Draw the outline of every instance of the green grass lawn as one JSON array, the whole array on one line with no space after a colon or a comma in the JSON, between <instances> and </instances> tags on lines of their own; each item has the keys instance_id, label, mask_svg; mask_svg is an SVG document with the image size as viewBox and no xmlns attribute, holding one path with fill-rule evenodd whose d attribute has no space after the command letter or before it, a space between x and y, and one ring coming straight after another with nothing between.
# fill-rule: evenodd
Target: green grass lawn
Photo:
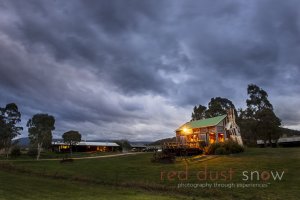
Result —
<instances>
[{"instance_id":1,"label":"green grass lawn","mask_svg":"<svg viewBox=\"0 0 300 200\"><path fill-rule=\"evenodd\" d=\"M48 152L42 152L40 158L41 159L49 159L64 158L69 157L76 158L85 157L89 157L105 155L111 155L120 153L122 153L118 151L112 152L73 152L72 157L69 152L59 153L54 152L50 151L46 151ZM0 155L0 160L35 160L36 158L36 156L31 156L27 155L27 152L23 151L21 156L15 157L11 157L11 155L8 159L4 156L6 155Z\"/></svg>"},{"instance_id":2,"label":"green grass lawn","mask_svg":"<svg viewBox=\"0 0 300 200\"><path fill-rule=\"evenodd\" d=\"M123 188L100 185L87 183L76 182L65 180L48 179L20 174L11 173L7 173L0 171L0 200L54 200L58 199L71 200L93 200L97 199L106 200L151 200L155 199L164 200L188 199L182 196L178 196L149 192L144 190Z\"/></svg>"},{"instance_id":3,"label":"green grass lawn","mask_svg":"<svg viewBox=\"0 0 300 200\"><path fill-rule=\"evenodd\" d=\"M181 195L180 200L184 196L188 198L203 199L203 198L214 199L299 199L300 167L300 148L249 148L244 153L226 156L220 156L216 158L202 162L182 159L179 158L175 164L167 164L151 163L150 161L152 154L148 153L118 157L82 160L77 160L73 163L68 163L62 164L57 161L7 161L1 163L10 163L10 167L6 166L1 176L13 176L13 181L17 182L20 187L23 184L16 174L20 174L20 178L29 176L37 181L40 181L44 188L43 190L47 189L49 181L49 189L58 182L64 185L59 188L57 196L60 196L59 191L69 193L74 189L78 192L87 195L98 194L99 191L104 190L103 194L111 192L111 199L117 199L123 197L122 199L130 198L130 194L146 195L142 198L151 198L151 195L163 195L154 199L167 198L176 198L170 194L177 195ZM218 187L214 188L177 188L179 183L202 184L209 183L207 184L219 183L228 185L232 183L236 184L241 183L266 184L267 188L222 188ZM244 181L242 172L258 171L260 174L265 171L269 173L272 171L284 172L282 180L262 180ZM197 172L205 170L205 167L214 174L219 171L218 180L197 180ZM185 170L188 165L188 180L183 181L174 176L172 180L168 180L167 173L172 173ZM227 180L221 180L222 176L219 174L223 171L227 172L231 168L234 172L231 181L227 175ZM0 184L6 185L7 178L2 181L1 177ZM114 190L115 186L122 189ZM163 180L161 180L161 175L163 171ZM95 195L88 198L93 199ZM22 199L20 196L15 199ZM86 194L84 188L87 187ZM25 187L31 187L30 184ZM78 185L79 189L75 189ZM78 194L78 198L82 195Z\"/></svg>"}]
</instances>

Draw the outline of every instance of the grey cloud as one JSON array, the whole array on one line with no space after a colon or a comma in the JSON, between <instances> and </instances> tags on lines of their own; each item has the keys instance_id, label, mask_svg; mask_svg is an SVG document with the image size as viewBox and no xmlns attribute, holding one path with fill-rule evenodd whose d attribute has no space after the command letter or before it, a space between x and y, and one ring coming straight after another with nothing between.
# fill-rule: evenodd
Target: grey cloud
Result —
<instances>
[{"instance_id":1,"label":"grey cloud","mask_svg":"<svg viewBox=\"0 0 300 200\"><path fill-rule=\"evenodd\" d=\"M173 130L181 123L189 119L192 107L196 104L207 104L211 97L221 96L233 100L237 107L245 106L247 84L255 83L267 90L275 107L279 107L284 103L284 108L276 110L286 125L299 126L300 114L289 115L291 108L298 104L281 99L295 99L299 98L300 53L299 36L300 30L299 1L292 1L209 1L117 1L3 1L0 5L0 86L0 105L14 101L24 108L24 117L28 118L36 112L49 112L57 117L57 136L67 129L77 128L90 137L103 137L108 134L112 137L129 137L134 139L168 137L173 135Z\"/></svg>"}]
</instances>

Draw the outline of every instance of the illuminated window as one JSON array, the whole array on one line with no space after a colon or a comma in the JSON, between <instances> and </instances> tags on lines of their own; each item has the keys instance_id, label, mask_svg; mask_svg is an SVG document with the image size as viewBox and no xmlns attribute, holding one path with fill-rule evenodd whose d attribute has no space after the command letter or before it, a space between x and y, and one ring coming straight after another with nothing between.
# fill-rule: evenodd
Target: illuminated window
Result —
<instances>
[{"instance_id":1,"label":"illuminated window","mask_svg":"<svg viewBox=\"0 0 300 200\"><path fill-rule=\"evenodd\" d=\"M216 139L216 137L215 133L210 133L209 136L209 140L210 144L215 143Z\"/></svg>"},{"instance_id":2,"label":"illuminated window","mask_svg":"<svg viewBox=\"0 0 300 200\"><path fill-rule=\"evenodd\" d=\"M218 133L218 141L220 142L224 142L224 134L222 133Z\"/></svg>"}]
</instances>

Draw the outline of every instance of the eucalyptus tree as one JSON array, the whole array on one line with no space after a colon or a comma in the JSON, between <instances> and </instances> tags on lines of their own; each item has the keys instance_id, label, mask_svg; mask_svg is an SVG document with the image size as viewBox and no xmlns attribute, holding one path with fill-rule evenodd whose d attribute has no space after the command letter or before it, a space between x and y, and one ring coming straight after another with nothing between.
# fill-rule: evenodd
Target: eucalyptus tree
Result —
<instances>
[{"instance_id":1,"label":"eucalyptus tree","mask_svg":"<svg viewBox=\"0 0 300 200\"><path fill-rule=\"evenodd\" d=\"M67 132L65 132L62 136L62 137L64 141L64 143L68 144L70 147L70 153L72 156L72 149L74 145L78 144L81 140L81 134L77 131L71 130Z\"/></svg>"},{"instance_id":2,"label":"eucalyptus tree","mask_svg":"<svg viewBox=\"0 0 300 200\"><path fill-rule=\"evenodd\" d=\"M51 145L52 139L52 132L55 128L54 123L55 125L55 119L53 116L46 114L37 114L32 117L32 118L28 120L27 124L29 135L30 142L37 147L37 160L39 160L40 156L40 154L43 148L48 146Z\"/></svg>"},{"instance_id":3,"label":"eucalyptus tree","mask_svg":"<svg viewBox=\"0 0 300 200\"><path fill-rule=\"evenodd\" d=\"M23 129L22 127L17 125L17 124L21 122L21 114L19 110L17 105L14 103L8 103L4 108L0 108L0 149L4 149L4 151L6 155L7 158L9 154L9 151L11 148L13 144L12 140L16 137L22 133L20 133Z\"/></svg>"}]
</instances>

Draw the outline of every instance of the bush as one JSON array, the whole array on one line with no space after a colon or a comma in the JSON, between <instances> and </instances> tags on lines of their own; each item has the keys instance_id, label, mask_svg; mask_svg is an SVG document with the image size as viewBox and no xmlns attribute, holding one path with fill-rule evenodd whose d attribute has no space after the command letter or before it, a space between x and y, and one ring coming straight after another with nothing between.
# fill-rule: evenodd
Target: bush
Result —
<instances>
[{"instance_id":1,"label":"bush","mask_svg":"<svg viewBox=\"0 0 300 200\"><path fill-rule=\"evenodd\" d=\"M200 141L199 144L199 145L203 150L206 146L207 148L207 143L204 141Z\"/></svg>"},{"instance_id":2,"label":"bush","mask_svg":"<svg viewBox=\"0 0 300 200\"><path fill-rule=\"evenodd\" d=\"M216 149L220 147L221 147L221 143L214 143L212 144L211 144L207 147L204 149L205 153L205 154L210 155L211 155L215 154Z\"/></svg>"},{"instance_id":3,"label":"bush","mask_svg":"<svg viewBox=\"0 0 300 200\"><path fill-rule=\"evenodd\" d=\"M239 153L244 151L244 147L240 145L236 142L232 140L228 140L222 143L215 143L211 144L207 147L205 149L205 154L208 155L213 155L213 154L217 155L232 154Z\"/></svg>"},{"instance_id":4,"label":"bush","mask_svg":"<svg viewBox=\"0 0 300 200\"><path fill-rule=\"evenodd\" d=\"M37 149L35 148L29 148L28 152L26 153L31 157L36 157L38 152L37 153Z\"/></svg>"},{"instance_id":5,"label":"bush","mask_svg":"<svg viewBox=\"0 0 300 200\"><path fill-rule=\"evenodd\" d=\"M11 156L13 157L17 157L21 155L21 151L19 146L14 146L11 151Z\"/></svg>"},{"instance_id":6,"label":"bush","mask_svg":"<svg viewBox=\"0 0 300 200\"><path fill-rule=\"evenodd\" d=\"M230 154L239 153L244 151L244 148L236 142L232 140L228 140L224 142L222 146L225 148L229 155Z\"/></svg>"},{"instance_id":7,"label":"bush","mask_svg":"<svg viewBox=\"0 0 300 200\"><path fill-rule=\"evenodd\" d=\"M227 154L227 152L225 148L223 147L219 147L215 150L214 154L217 155L223 155Z\"/></svg>"}]
</instances>

